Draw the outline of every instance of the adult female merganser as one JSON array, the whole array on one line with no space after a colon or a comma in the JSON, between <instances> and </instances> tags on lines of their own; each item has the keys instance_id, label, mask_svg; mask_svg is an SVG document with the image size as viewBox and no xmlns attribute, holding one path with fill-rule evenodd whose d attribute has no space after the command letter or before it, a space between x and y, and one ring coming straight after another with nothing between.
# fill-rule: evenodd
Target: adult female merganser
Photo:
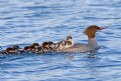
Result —
<instances>
[{"instance_id":1,"label":"adult female merganser","mask_svg":"<svg viewBox=\"0 0 121 81\"><path fill-rule=\"evenodd\" d=\"M68 48L60 50L62 52L92 52L99 48L99 47L96 40L95 39L95 35L98 30L101 30L106 28L102 28L95 25L92 25L88 27L87 28L84 32L88 37L88 44L75 44L72 46Z\"/></svg>"},{"instance_id":2,"label":"adult female merganser","mask_svg":"<svg viewBox=\"0 0 121 81\"><path fill-rule=\"evenodd\" d=\"M74 44L71 36L67 36L66 39L67 40L63 40L57 43L56 46L56 50L60 50L68 48L72 46L74 45L72 44Z\"/></svg>"}]
</instances>

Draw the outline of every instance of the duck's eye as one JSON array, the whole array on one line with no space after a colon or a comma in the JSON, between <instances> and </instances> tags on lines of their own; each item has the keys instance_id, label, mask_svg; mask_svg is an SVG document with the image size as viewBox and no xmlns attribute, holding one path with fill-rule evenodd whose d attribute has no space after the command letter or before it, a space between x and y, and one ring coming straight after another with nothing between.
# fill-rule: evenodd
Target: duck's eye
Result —
<instances>
[{"instance_id":1,"label":"duck's eye","mask_svg":"<svg viewBox=\"0 0 121 81\"><path fill-rule=\"evenodd\" d=\"M101 27L96 27L97 30L101 29L99 28Z\"/></svg>"}]
</instances>

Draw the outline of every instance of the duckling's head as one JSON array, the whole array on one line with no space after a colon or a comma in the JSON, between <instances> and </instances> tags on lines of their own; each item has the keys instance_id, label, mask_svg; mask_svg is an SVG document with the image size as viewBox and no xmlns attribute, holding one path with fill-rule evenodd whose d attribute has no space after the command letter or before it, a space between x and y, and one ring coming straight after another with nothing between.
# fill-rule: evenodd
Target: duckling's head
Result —
<instances>
[{"instance_id":1,"label":"duckling's head","mask_svg":"<svg viewBox=\"0 0 121 81\"><path fill-rule=\"evenodd\" d=\"M49 48L49 46L48 42L43 42L42 44L42 48Z\"/></svg>"},{"instance_id":2,"label":"duckling's head","mask_svg":"<svg viewBox=\"0 0 121 81\"><path fill-rule=\"evenodd\" d=\"M31 45L35 47L33 48L38 48L39 46L39 44L38 43L34 43Z\"/></svg>"},{"instance_id":3,"label":"duckling's head","mask_svg":"<svg viewBox=\"0 0 121 81\"><path fill-rule=\"evenodd\" d=\"M70 41L72 40L72 36L67 36L67 39L65 40Z\"/></svg>"},{"instance_id":4,"label":"duckling's head","mask_svg":"<svg viewBox=\"0 0 121 81\"><path fill-rule=\"evenodd\" d=\"M30 51L31 49L31 47L29 46L25 46L24 49L24 51Z\"/></svg>"},{"instance_id":5,"label":"duckling's head","mask_svg":"<svg viewBox=\"0 0 121 81\"><path fill-rule=\"evenodd\" d=\"M7 53L12 53L13 51L14 50L10 47L6 48L6 50Z\"/></svg>"}]
</instances>

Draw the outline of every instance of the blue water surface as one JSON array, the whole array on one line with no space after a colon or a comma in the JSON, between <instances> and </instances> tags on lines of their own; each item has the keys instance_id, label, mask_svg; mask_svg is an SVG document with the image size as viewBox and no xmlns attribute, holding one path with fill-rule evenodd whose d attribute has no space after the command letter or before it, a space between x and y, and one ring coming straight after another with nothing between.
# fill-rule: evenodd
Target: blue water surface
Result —
<instances>
[{"instance_id":1,"label":"blue water surface","mask_svg":"<svg viewBox=\"0 0 121 81\"><path fill-rule=\"evenodd\" d=\"M65 39L68 34L72 36L75 43L87 43L87 37L82 33L87 26L92 25L96 25L109 28L97 33L96 37L98 42L101 47L96 54L82 53L46 53L41 55L33 54L8 55L0 55L0 81L121 81L121 0L0 0L0 46L4 49L7 47L18 44L22 47L32 44L34 42L38 42L40 45L44 41L52 41L56 42Z\"/></svg>"}]
</instances>

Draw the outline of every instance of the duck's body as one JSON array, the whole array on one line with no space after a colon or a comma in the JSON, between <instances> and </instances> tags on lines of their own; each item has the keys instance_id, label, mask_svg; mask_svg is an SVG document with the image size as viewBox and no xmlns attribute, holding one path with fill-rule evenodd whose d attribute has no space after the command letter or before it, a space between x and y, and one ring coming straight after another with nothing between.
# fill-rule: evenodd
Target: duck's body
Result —
<instances>
[{"instance_id":1,"label":"duck's body","mask_svg":"<svg viewBox=\"0 0 121 81\"><path fill-rule=\"evenodd\" d=\"M72 46L68 48L59 50L59 51L64 52L92 52L98 49L99 47L99 46L95 38L95 35L97 30L101 30L105 28L101 28L95 25L91 25L93 26L90 26L86 29L84 33L88 36L88 43L86 44L75 44Z\"/></svg>"},{"instance_id":2,"label":"duck's body","mask_svg":"<svg viewBox=\"0 0 121 81\"><path fill-rule=\"evenodd\" d=\"M60 50L62 52L90 52L94 51L99 48L99 47L96 41L94 40L96 39L90 39L88 43L89 44L80 44L82 43L75 44L72 46L68 48Z\"/></svg>"},{"instance_id":3,"label":"duck's body","mask_svg":"<svg viewBox=\"0 0 121 81\"><path fill-rule=\"evenodd\" d=\"M14 47L9 47L4 50L0 51L0 54L19 54L20 53L19 50L19 46L17 45L12 46Z\"/></svg>"}]
</instances>

